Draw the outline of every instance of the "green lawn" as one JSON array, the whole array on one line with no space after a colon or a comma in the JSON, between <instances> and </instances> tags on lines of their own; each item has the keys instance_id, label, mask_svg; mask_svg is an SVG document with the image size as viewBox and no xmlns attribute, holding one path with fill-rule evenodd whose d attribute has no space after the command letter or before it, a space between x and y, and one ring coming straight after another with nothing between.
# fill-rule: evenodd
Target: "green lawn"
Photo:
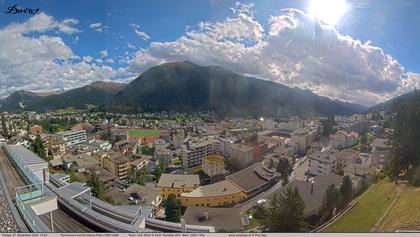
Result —
<instances>
[{"instance_id":1,"label":"green lawn","mask_svg":"<svg viewBox=\"0 0 420 237\"><path fill-rule=\"evenodd\" d=\"M158 130L143 130L133 129L128 131L128 135L132 137L159 137L160 134Z\"/></svg>"},{"instance_id":2,"label":"green lawn","mask_svg":"<svg viewBox=\"0 0 420 237\"><path fill-rule=\"evenodd\" d=\"M324 230L323 232L369 232L374 226L381 216L386 210L391 203L397 193L395 184L391 182L383 180L376 185L371 187L367 190L358 198L359 201L357 205L345 215L339 219L334 223Z\"/></svg>"},{"instance_id":3,"label":"green lawn","mask_svg":"<svg viewBox=\"0 0 420 237\"><path fill-rule=\"evenodd\" d=\"M375 231L382 232L394 232L397 230L420 230L420 188L416 188L402 184L400 187L402 190L400 197L391 209L389 213Z\"/></svg>"}]
</instances>

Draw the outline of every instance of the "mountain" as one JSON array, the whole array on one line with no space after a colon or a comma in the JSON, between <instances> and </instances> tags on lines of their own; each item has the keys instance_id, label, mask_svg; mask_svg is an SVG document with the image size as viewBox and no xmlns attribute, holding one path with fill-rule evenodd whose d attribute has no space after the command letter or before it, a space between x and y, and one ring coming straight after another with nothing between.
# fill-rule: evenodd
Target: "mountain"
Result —
<instances>
[{"instance_id":1,"label":"mountain","mask_svg":"<svg viewBox=\"0 0 420 237\"><path fill-rule=\"evenodd\" d=\"M54 110L62 108L73 107L77 109L85 109L94 106L101 105L111 98L125 87L125 84L112 82L94 82L94 83L78 88L73 89L59 93L55 92L47 93L37 93L26 91L18 91L11 94L4 99L0 100L0 111L16 112L27 111L36 111L40 112Z\"/></svg>"},{"instance_id":2,"label":"mountain","mask_svg":"<svg viewBox=\"0 0 420 237\"><path fill-rule=\"evenodd\" d=\"M372 112L376 112L385 111L389 112L395 106L402 104L407 103L414 100L420 100L420 92L416 89L411 92L398 96L387 101L379 104L372 107L367 111Z\"/></svg>"},{"instance_id":3,"label":"mountain","mask_svg":"<svg viewBox=\"0 0 420 237\"><path fill-rule=\"evenodd\" d=\"M107 111L113 112L130 113L164 111L189 112L206 111L213 111L218 115L249 116L273 116L306 115L349 114L363 112L366 108L360 105L331 100L326 97L319 96L309 91L289 87L275 82L242 76L218 66L201 66L188 62L172 62L153 67L142 74L106 103L102 108Z\"/></svg>"}]
</instances>

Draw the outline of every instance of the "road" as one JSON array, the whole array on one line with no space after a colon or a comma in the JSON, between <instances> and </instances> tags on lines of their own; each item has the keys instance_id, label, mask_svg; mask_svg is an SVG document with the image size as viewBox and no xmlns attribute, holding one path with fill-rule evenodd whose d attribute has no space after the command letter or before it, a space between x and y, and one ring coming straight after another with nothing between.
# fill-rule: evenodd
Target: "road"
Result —
<instances>
[{"instance_id":1,"label":"road","mask_svg":"<svg viewBox=\"0 0 420 237\"><path fill-rule=\"evenodd\" d=\"M238 203L240 204L235 205L235 207L239 207L241 213L245 212L253 207L253 206L258 200L267 198L268 197L276 191L282 188L282 182L280 181L273 186L269 189L259 194L243 203ZM299 161L294 167L293 170L289 178L289 182L293 181L295 179L302 180L306 179L304 173L308 164L308 159L304 158L303 157L304 161L301 165Z\"/></svg>"}]
</instances>

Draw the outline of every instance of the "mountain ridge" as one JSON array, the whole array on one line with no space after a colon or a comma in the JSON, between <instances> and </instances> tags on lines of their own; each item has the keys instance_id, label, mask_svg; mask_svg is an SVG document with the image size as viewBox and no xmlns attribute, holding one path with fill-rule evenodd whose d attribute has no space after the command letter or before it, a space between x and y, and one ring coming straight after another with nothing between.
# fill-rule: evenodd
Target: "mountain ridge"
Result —
<instances>
[{"instance_id":1,"label":"mountain ridge","mask_svg":"<svg viewBox=\"0 0 420 237\"><path fill-rule=\"evenodd\" d=\"M150 68L128 84L128 85L100 108L108 112L134 113L145 112L171 111L180 112L193 112L209 110L221 115L248 116L270 116L348 114L364 112L367 108L361 105L332 100L326 97L319 96L309 91L296 88L291 88L279 83L240 75L219 66L202 66L189 62L169 62Z\"/></svg>"},{"instance_id":2,"label":"mountain ridge","mask_svg":"<svg viewBox=\"0 0 420 237\"><path fill-rule=\"evenodd\" d=\"M33 111L41 112L59 109L69 107L74 107L78 109L85 109L93 106L97 106L103 103L125 87L125 83L96 81L90 84L64 91L42 92L36 92L21 90L12 93L8 96L0 100L0 111L14 112Z\"/></svg>"}]
</instances>

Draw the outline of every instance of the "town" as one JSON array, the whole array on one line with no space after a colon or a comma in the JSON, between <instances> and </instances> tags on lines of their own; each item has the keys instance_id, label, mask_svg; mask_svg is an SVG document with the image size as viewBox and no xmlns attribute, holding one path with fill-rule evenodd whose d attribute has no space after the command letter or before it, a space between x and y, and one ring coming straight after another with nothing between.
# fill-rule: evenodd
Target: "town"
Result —
<instances>
[{"instance_id":1,"label":"town","mask_svg":"<svg viewBox=\"0 0 420 237\"><path fill-rule=\"evenodd\" d=\"M1 116L1 132L0 143L4 143L13 153L30 153L41 158L49 166L40 173L35 173L42 180L49 176L49 181L72 190L89 190L93 200L115 206L129 206L141 209L142 215L158 220L194 225L212 227L217 232L260 232L264 210L270 208L271 202L289 190L297 190L304 204L303 217L309 231L316 229L347 208L354 198L363 193L390 162L390 146L388 140L390 129L386 122L389 117L384 112L341 116L314 117L294 116L286 118L219 118L210 112L188 114L176 113L147 113L132 115L70 110L45 113L26 112L17 114L4 112ZM338 205L334 206L326 201L328 194L343 192ZM83 203L87 198L78 198L78 202ZM7 172L3 165L1 173Z\"/></svg>"}]
</instances>

